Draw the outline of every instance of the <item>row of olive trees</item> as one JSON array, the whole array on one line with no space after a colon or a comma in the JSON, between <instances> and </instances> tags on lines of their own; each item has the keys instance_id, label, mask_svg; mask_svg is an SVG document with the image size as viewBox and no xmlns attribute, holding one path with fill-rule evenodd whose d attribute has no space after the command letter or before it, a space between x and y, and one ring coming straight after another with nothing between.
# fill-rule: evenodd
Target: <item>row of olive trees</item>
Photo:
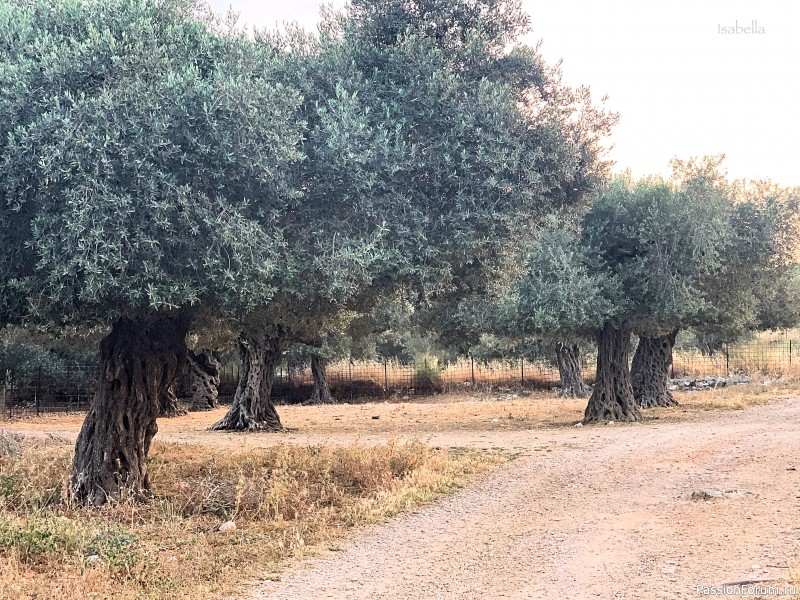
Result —
<instances>
[{"instance_id":1,"label":"row of olive trees","mask_svg":"<svg viewBox=\"0 0 800 600\"><path fill-rule=\"evenodd\" d=\"M796 261L796 218L800 193L760 182L746 186L728 183L720 170L720 158L707 158L701 161L675 162L672 180L618 178L597 195L587 212L575 223L554 222L541 232L529 256L526 271L506 295L495 302L487 330L516 340L532 336L554 342L562 352L580 338L593 337L597 345L597 374L583 422L640 419L640 408L675 405L667 386L673 348L678 331L683 328L735 338L747 331L794 327L800 320L800 275ZM629 361L631 333L640 336L633 360Z\"/></svg>"},{"instance_id":2,"label":"row of olive trees","mask_svg":"<svg viewBox=\"0 0 800 600\"><path fill-rule=\"evenodd\" d=\"M201 329L233 331L242 367L234 404L215 429L281 429L280 419L269 397L276 363L287 343L313 343L358 315L369 315L390 298L419 306L449 303L490 290L546 214L581 204L607 176L601 145L616 117L592 105L588 91L568 89L535 50L517 42L529 23L515 0L354 1L343 13L326 13L317 36L300 31L247 33L184 0L0 0L0 72L0 247L0 325L111 327L100 345L101 378L77 443L69 489L76 500L98 505L126 490L148 492L147 458L161 404L187 356L186 332Z\"/></svg>"}]
</instances>

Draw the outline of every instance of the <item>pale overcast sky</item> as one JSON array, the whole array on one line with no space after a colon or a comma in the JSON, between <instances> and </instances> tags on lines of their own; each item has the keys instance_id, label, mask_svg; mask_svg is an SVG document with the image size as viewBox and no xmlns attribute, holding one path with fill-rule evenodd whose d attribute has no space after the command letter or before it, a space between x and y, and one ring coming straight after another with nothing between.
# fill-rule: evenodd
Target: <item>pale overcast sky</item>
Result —
<instances>
[{"instance_id":1,"label":"pale overcast sky","mask_svg":"<svg viewBox=\"0 0 800 600\"><path fill-rule=\"evenodd\" d=\"M561 0L557 2L522 0L532 19L533 31L528 40L532 44L541 39L543 56L552 63L562 58L565 80L572 85L588 84L597 98L607 93L610 108L621 113L621 119L612 136L614 147L611 154L619 171L630 168L636 177L650 173L668 173L669 158L725 153L728 172L735 178L769 178L784 185L800 185L800 3L795 0L681 0L657 3L634 0ZM245 24L271 27L291 20L313 29L319 17L319 0L210 0L215 10L224 11L231 5ZM755 25L762 33L724 34L719 29L737 27L741 29ZM332 5L342 7L345 0L336 0Z\"/></svg>"}]
</instances>

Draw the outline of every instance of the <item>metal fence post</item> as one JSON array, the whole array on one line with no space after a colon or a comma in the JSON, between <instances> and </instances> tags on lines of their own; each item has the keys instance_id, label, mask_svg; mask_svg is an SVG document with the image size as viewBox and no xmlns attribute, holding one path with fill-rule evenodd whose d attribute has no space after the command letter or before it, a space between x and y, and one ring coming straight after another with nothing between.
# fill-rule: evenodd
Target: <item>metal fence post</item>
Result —
<instances>
[{"instance_id":1,"label":"metal fence post","mask_svg":"<svg viewBox=\"0 0 800 600\"><path fill-rule=\"evenodd\" d=\"M789 343L789 364L791 367L792 363L792 341L790 338Z\"/></svg>"},{"instance_id":2,"label":"metal fence post","mask_svg":"<svg viewBox=\"0 0 800 600\"><path fill-rule=\"evenodd\" d=\"M524 385L524 358L521 358L521 384Z\"/></svg>"},{"instance_id":3,"label":"metal fence post","mask_svg":"<svg viewBox=\"0 0 800 600\"><path fill-rule=\"evenodd\" d=\"M39 365L38 370L37 377L37 381L34 390L35 398L34 396L36 412L37 418L41 413L41 402L40 398L41 392L41 365Z\"/></svg>"},{"instance_id":4,"label":"metal fence post","mask_svg":"<svg viewBox=\"0 0 800 600\"><path fill-rule=\"evenodd\" d=\"M387 373L388 367L388 359L384 359L384 392L388 394L388 371Z\"/></svg>"},{"instance_id":5,"label":"metal fence post","mask_svg":"<svg viewBox=\"0 0 800 600\"><path fill-rule=\"evenodd\" d=\"M10 370L7 369L4 376L2 384L2 388L0 388L0 417L5 413L7 406L10 407L10 402L7 403L7 399L10 400L8 397L8 392L10 376Z\"/></svg>"},{"instance_id":6,"label":"metal fence post","mask_svg":"<svg viewBox=\"0 0 800 600\"><path fill-rule=\"evenodd\" d=\"M726 368L726 373L730 375L730 369L729 358L730 360L729 351L729 346L726 342L725 344L725 348Z\"/></svg>"},{"instance_id":7,"label":"metal fence post","mask_svg":"<svg viewBox=\"0 0 800 600\"><path fill-rule=\"evenodd\" d=\"M472 386L475 387L475 380L474 361L474 357L470 356L471 366L471 376Z\"/></svg>"}]
</instances>

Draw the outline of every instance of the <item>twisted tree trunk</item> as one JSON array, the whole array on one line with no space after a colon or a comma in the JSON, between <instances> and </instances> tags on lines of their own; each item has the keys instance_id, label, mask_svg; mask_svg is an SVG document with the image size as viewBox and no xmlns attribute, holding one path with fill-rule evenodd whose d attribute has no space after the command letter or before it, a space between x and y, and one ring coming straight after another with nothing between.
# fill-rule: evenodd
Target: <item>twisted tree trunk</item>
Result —
<instances>
[{"instance_id":1,"label":"twisted tree trunk","mask_svg":"<svg viewBox=\"0 0 800 600\"><path fill-rule=\"evenodd\" d=\"M335 404L336 401L331 394L328 386L326 370L327 362L325 358L314 353L311 357L311 367L314 384L314 389L312 395L305 404Z\"/></svg>"},{"instance_id":2,"label":"twisted tree trunk","mask_svg":"<svg viewBox=\"0 0 800 600\"><path fill-rule=\"evenodd\" d=\"M267 337L265 344L264 366L261 389L261 400L257 407L256 418L261 430L276 431L284 431L278 414L271 398L277 366L281 359L284 341L283 337Z\"/></svg>"},{"instance_id":3,"label":"twisted tree trunk","mask_svg":"<svg viewBox=\"0 0 800 600\"><path fill-rule=\"evenodd\" d=\"M213 355L211 351L205 349L197 354L190 350L188 354L187 367L187 375L189 386L189 392L192 398L191 411L197 411L210 410L218 406L218 387L220 383L220 373L222 365Z\"/></svg>"},{"instance_id":4,"label":"twisted tree trunk","mask_svg":"<svg viewBox=\"0 0 800 600\"><path fill-rule=\"evenodd\" d=\"M0 386L0 420L5 418L6 405L6 401L8 394L10 375L10 370L7 370L4 377L2 384Z\"/></svg>"},{"instance_id":5,"label":"twisted tree trunk","mask_svg":"<svg viewBox=\"0 0 800 600\"><path fill-rule=\"evenodd\" d=\"M167 418L172 417L182 416L187 414L187 412L180 404L175 389L176 383L174 380L162 396L160 403L160 411L159 416Z\"/></svg>"},{"instance_id":6,"label":"twisted tree trunk","mask_svg":"<svg viewBox=\"0 0 800 600\"><path fill-rule=\"evenodd\" d=\"M580 350L577 344L573 344L570 346L560 342L556 346L556 355L561 384L561 391L560 395L563 397L584 397L589 391L583 380L580 357Z\"/></svg>"},{"instance_id":7,"label":"twisted tree trunk","mask_svg":"<svg viewBox=\"0 0 800 600\"><path fill-rule=\"evenodd\" d=\"M240 378L232 405L225 417L213 425L211 430L268 431L284 431L271 397L271 393L277 364L280 360L283 341L281 336L269 337L263 340L256 337L243 337L237 342L241 365Z\"/></svg>"},{"instance_id":8,"label":"twisted tree trunk","mask_svg":"<svg viewBox=\"0 0 800 600\"><path fill-rule=\"evenodd\" d=\"M141 498L149 492L150 484L147 469L147 457L153 437L157 431L156 419L160 411L160 404L186 359L185 336L188 330L188 320L160 317L153 319L121 319L115 323L110 334L101 342L101 371L99 384L77 440L68 492L77 503L98 506L127 492Z\"/></svg>"},{"instance_id":9,"label":"twisted tree trunk","mask_svg":"<svg viewBox=\"0 0 800 600\"><path fill-rule=\"evenodd\" d=\"M673 349L677 335L678 328L666 335L655 337L640 337L638 345L632 362L631 375L633 391L636 404L642 408L676 406L679 404L668 390L669 373L673 360Z\"/></svg>"},{"instance_id":10,"label":"twisted tree trunk","mask_svg":"<svg viewBox=\"0 0 800 600\"><path fill-rule=\"evenodd\" d=\"M630 336L630 331L624 324L616 325L608 323L598 332L597 339L598 353L596 382L585 412L583 422L588 423L604 421L636 421L642 418L634 400L628 361Z\"/></svg>"}]
</instances>

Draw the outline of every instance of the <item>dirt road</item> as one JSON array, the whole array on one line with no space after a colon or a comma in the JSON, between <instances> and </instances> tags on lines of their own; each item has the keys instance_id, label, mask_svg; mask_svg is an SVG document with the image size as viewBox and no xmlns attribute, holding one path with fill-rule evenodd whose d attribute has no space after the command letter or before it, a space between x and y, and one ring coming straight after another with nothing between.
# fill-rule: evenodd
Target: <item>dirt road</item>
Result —
<instances>
[{"instance_id":1,"label":"dirt road","mask_svg":"<svg viewBox=\"0 0 800 600\"><path fill-rule=\"evenodd\" d=\"M524 455L456 495L433 506L355 535L340 551L328 551L256 590L250 599L383 599L692 598L701 597L698 587L752 579L786 579L800 559L800 398L726 413L709 413L698 420L500 432L444 432L430 435L432 444L498 446L524 449ZM693 501L692 493L701 490L739 490L727 497Z\"/></svg>"}]
</instances>

